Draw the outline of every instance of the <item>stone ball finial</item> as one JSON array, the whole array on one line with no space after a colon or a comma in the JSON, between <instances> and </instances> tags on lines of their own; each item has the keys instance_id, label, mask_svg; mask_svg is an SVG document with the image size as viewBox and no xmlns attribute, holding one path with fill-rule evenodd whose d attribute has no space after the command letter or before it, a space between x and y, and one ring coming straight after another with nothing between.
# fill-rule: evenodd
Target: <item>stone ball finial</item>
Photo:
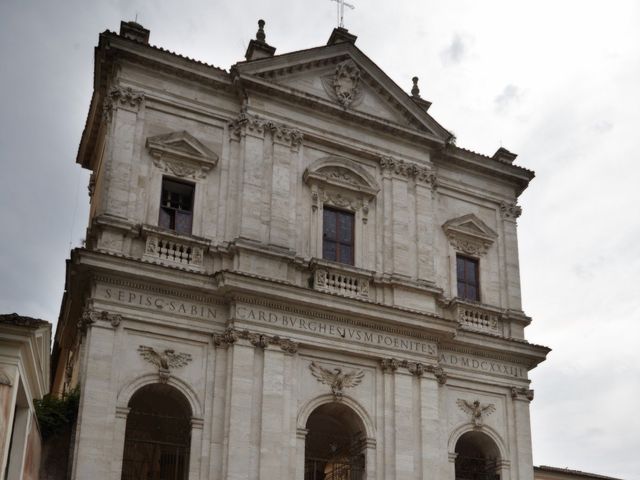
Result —
<instances>
[{"instance_id":1,"label":"stone ball finial","mask_svg":"<svg viewBox=\"0 0 640 480\"><path fill-rule=\"evenodd\" d=\"M256 40L260 41L261 42L265 42L266 38L266 36L264 30L265 21L261 19L258 22L258 24L259 28L256 34Z\"/></svg>"},{"instance_id":2,"label":"stone ball finial","mask_svg":"<svg viewBox=\"0 0 640 480\"><path fill-rule=\"evenodd\" d=\"M418 86L418 80L419 80L417 76L415 76L412 78L413 86L411 90L411 93L413 97L420 97L420 90Z\"/></svg>"}]
</instances>

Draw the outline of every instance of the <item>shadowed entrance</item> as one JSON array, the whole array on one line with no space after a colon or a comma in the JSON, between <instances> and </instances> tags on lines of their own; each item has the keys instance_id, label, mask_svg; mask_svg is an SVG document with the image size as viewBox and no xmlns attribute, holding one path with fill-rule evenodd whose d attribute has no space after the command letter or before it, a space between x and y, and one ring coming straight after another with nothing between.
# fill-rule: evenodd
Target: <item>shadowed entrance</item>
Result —
<instances>
[{"instance_id":1,"label":"shadowed entrance","mask_svg":"<svg viewBox=\"0 0 640 480\"><path fill-rule=\"evenodd\" d=\"M500 458L499 451L495 443L490 437L483 433L478 431L474 431L463 434L456 443L455 451L457 455L455 462L455 476L456 480L499 480L500 476L499 472Z\"/></svg>"},{"instance_id":2,"label":"shadowed entrance","mask_svg":"<svg viewBox=\"0 0 640 480\"><path fill-rule=\"evenodd\" d=\"M365 466L365 428L357 414L349 407L341 403L334 402L322 405L314 410L307 420L306 427L308 431L306 438L305 453L305 480L364 480Z\"/></svg>"},{"instance_id":3,"label":"shadowed entrance","mask_svg":"<svg viewBox=\"0 0 640 480\"><path fill-rule=\"evenodd\" d=\"M191 409L185 397L173 387L162 384L154 384L143 387L134 394L129 403L130 411L127 418L123 461L122 480L186 480L188 476L189 453L191 429Z\"/></svg>"}]
</instances>

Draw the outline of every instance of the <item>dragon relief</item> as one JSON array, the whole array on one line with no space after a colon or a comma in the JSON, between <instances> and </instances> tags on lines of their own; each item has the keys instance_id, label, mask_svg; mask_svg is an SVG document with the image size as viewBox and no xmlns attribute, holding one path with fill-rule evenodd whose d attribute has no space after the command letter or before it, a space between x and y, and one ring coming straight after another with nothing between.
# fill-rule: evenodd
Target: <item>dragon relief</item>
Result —
<instances>
[{"instance_id":1,"label":"dragon relief","mask_svg":"<svg viewBox=\"0 0 640 480\"><path fill-rule=\"evenodd\" d=\"M340 401L343 396L343 389L355 387L360 384L365 375L363 370L354 370L347 373L343 373L341 368L334 368L332 371L319 365L312 361L309 367L312 374L319 382L330 386L335 401Z\"/></svg>"}]
</instances>

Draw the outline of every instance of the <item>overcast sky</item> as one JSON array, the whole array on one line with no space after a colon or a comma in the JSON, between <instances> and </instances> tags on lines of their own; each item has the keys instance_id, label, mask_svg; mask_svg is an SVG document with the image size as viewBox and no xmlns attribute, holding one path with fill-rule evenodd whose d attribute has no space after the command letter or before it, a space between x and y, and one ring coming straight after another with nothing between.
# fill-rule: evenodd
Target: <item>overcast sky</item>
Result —
<instances>
[{"instance_id":1,"label":"overcast sky","mask_svg":"<svg viewBox=\"0 0 640 480\"><path fill-rule=\"evenodd\" d=\"M638 340L640 329L640 214L640 164L640 1L349 0L357 9L345 11L345 27L358 36L357 45L403 88L411 90L411 77L417 74L422 96L434 103L429 113L458 137L458 145L490 155L501 145L519 154L516 163L536 171L537 176L520 200L524 213L518 220L524 308L534 321L527 331L528 340L554 348L547 361L531 373L537 396L531 405L534 463L584 470L629 479L640 479L640 368ZM84 238L88 208L87 173L74 163L92 92L93 49L102 30L118 31L120 19L137 20L151 31L151 43L224 68L242 59L247 43L255 35L257 18L265 18L267 39L281 53L325 44L336 21L335 5L328 0L232 1L209 0L103 1L0 0L0 262L0 313L14 311L56 322L69 250Z\"/></svg>"}]
</instances>

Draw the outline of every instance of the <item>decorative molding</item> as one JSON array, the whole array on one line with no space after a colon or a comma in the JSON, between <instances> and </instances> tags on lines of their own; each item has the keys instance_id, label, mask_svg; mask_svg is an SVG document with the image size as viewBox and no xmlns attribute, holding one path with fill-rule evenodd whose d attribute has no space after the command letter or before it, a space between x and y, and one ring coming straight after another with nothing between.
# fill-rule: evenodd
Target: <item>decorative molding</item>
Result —
<instances>
[{"instance_id":1,"label":"decorative molding","mask_svg":"<svg viewBox=\"0 0 640 480\"><path fill-rule=\"evenodd\" d=\"M502 218L516 220L522 213L522 208L515 203L511 204L504 202L500 202L500 211Z\"/></svg>"},{"instance_id":2,"label":"decorative molding","mask_svg":"<svg viewBox=\"0 0 640 480\"><path fill-rule=\"evenodd\" d=\"M134 90L129 87L115 86L110 89L103 102L102 116L105 121L110 122L114 111L121 107L131 111L137 112L145 98L144 92Z\"/></svg>"},{"instance_id":3,"label":"decorative molding","mask_svg":"<svg viewBox=\"0 0 640 480\"><path fill-rule=\"evenodd\" d=\"M248 340L254 347L264 349L271 345L279 346L284 352L291 355L296 353L298 349L298 343L288 339L277 336L271 336L264 334L252 332L246 329L240 330L232 328L228 328L222 333L213 333L213 342L216 347L227 347L234 344L240 339Z\"/></svg>"},{"instance_id":4,"label":"decorative molding","mask_svg":"<svg viewBox=\"0 0 640 480\"><path fill-rule=\"evenodd\" d=\"M426 373L430 373L434 375L441 386L447 383L447 375L441 366L437 365L427 365L417 362L412 362L405 360L400 360L393 358L388 359L382 359L381 364L383 372L390 373L394 373L399 367L405 368L413 375L419 377L423 376Z\"/></svg>"},{"instance_id":5,"label":"decorative molding","mask_svg":"<svg viewBox=\"0 0 640 480\"><path fill-rule=\"evenodd\" d=\"M90 307L87 307L83 312L81 317L77 325L79 330L82 334L86 333L89 326L99 321L107 322L111 324L112 327L117 328L122 321L122 315L118 314L113 314L106 311L97 311Z\"/></svg>"},{"instance_id":6,"label":"decorative molding","mask_svg":"<svg viewBox=\"0 0 640 480\"><path fill-rule=\"evenodd\" d=\"M250 114L243 110L238 117L229 123L229 131L232 138L238 140L248 134L260 137L264 137L265 133L269 132L272 136L272 140L291 147L292 151L297 152L302 144L304 137L303 133L299 130L276 122L264 119L257 115Z\"/></svg>"},{"instance_id":7,"label":"decorative molding","mask_svg":"<svg viewBox=\"0 0 640 480\"><path fill-rule=\"evenodd\" d=\"M462 253L474 256L481 256L485 254L494 242L498 235L479 218L473 214L468 214L448 221L441 226L454 249Z\"/></svg>"},{"instance_id":8,"label":"decorative molding","mask_svg":"<svg viewBox=\"0 0 640 480\"><path fill-rule=\"evenodd\" d=\"M417 182L425 184L434 190L437 189L438 185L437 177L433 170L429 167L415 164L400 159L396 159L390 156L381 156L379 159L379 163L382 171L388 173L413 179Z\"/></svg>"},{"instance_id":9,"label":"decorative molding","mask_svg":"<svg viewBox=\"0 0 640 480\"><path fill-rule=\"evenodd\" d=\"M312 374L319 382L330 386L335 401L340 401L343 396L343 389L355 387L360 384L365 375L364 371L360 369L351 371L347 373L342 373L342 368L334 368L332 373L332 371L319 365L312 361L309 366L309 368Z\"/></svg>"},{"instance_id":10,"label":"decorative molding","mask_svg":"<svg viewBox=\"0 0 640 480\"><path fill-rule=\"evenodd\" d=\"M511 387L510 391L512 399L516 400L520 400L525 399L531 402L534 398L534 390L523 387Z\"/></svg>"},{"instance_id":11,"label":"decorative molding","mask_svg":"<svg viewBox=\"0 0 640 480\"><path fill-rule=\"evenodd\" d=\"M13 383L11 379L7 373L3 370L0 370L0 386L6 386L11 387Z\"/></svg>"},{"instance_id":12,"label":"decorative molding","mask_svg":"<svg viewBox=\"0 0 640 480\"><path fill-rule=\"evenodd\" d=\"M364 91L362 88L361 71L352 60L346 60L337 65L333 74L321 78L323 87L328 96L339 104L345 109L356 107L361 103L364 97Z\"/></svg>"},{"instance_id":13,"label":"decorative molding","mask_svg":"<svg viewBox=\"0 0 640 480\"><path fill-rule=\"evenodd\" d=\"M175 176L183 178L202 179L217 165L219 159L218 155L189 133L184 130L171 133L148 137L146 141L146 146L153 159L153 163L162 170Z\"/></svg>"},{"instance_id":14,"label":"decorative molding","mask_svg":"<svg viewBox=\"0 0 640 480\"><path fill-rule=\"evenodd\" d=\"M390 358L392 359L381 359L381 365L383 372L388 373L393 373L398 369L400 365L400 361L394 358Z\"/></svg>"},{"instance_id":15,"label":"decorative molding","mask_svg":"<svg viewBox=\"0 0 640 480\"><path fill-rule=\"evenodd\" d=\"M471 421L475 428L481 428L484 423L484 418L492 414L496 409L495 404L489 403L491 404L482 405L479 400L475 400L471 403L463 399L459 399L455 402L461 410L471 416Z\"/></svg>"},{"instance_id":16,"label":"decorative molding","mask_svg":"<svg viewBox=\"0 0 640 480\"><path fill-rule=\"evenodd\" d=\"M177 353L172 349L166 349L160 352L151 347L140 345L138 351L143 359L157 367L161 383L167 383L169 379L171 369L180 368L185 366L192 361L191 355L187 353Z\"/></svg>"}]
</instances>

